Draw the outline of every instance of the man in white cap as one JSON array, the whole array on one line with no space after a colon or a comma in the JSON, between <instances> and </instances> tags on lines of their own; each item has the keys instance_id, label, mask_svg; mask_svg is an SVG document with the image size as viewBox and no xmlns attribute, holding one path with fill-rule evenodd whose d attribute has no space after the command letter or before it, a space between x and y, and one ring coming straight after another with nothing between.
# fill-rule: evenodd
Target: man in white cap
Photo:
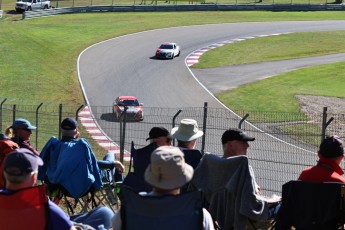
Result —
<instances>
[{"instance_id":1,"label":"man in white cap","mask_svg":"<svg viewBox=\"0 0 345 230\"><path fill-rule=\"evenodd\" d=\"M177 139L177 147L179 147L183 152L185 156L185 161L194 168L195 170L198 165L202 157L202 153L197 149L195 149L196 143L198 138L202 137L204 135L203 131L199 130L198 127L197 121L193 119L182 119L179 126L172 129L171 132L173 138ZM186 185L182 192L185 192L188 185Z\"/></svg>"},{"instance_id":2,"label":"man in white cap","mask_svg":"<svg viewBox=\"0 0 345 230\"><path fill-rule=\"evenodd\" d=\"M183 154L179 148L172 146L161 146L154 151L151 155L151 163L147 168L145 172L145 178L146 182L152 186L153 190L149 194L140 193L141 195L154 196L159 196L180 195L180 188L187 183L192 179L194 170L191 166L187 164L184 160ZM207 210L203 209L203 229L214 229L212 218ZM122 211L118 210L115 215L113 226L113 229L118 230L122 230L121 212ZM144 230L146 226L142 226ZM183 229L183 226L180 227Z\"/></svg>"}]
</instances>

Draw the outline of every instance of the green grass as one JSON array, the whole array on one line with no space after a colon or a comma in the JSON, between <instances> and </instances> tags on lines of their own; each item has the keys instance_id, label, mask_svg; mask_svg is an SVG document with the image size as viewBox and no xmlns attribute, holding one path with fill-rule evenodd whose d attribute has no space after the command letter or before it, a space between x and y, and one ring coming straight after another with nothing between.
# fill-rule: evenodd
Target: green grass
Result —
<instances>
[{"instance_id":1,"label":"green grass","mask_svg":"<svg viewBox=\"0 0 345 230\"><path fill-rule=\"evenodd\" d=\"M0 90L0 98L9 98L13 103L18 102L22 104L37 105L41 102L55 104L61 103L66 104L80 105L84 102L77 78L76 65L78 56L81 51L92 44L111 38L123 35L152 29L179 26L202 24L225 23L238 22L304 20L334 20L343 18L343 12L261 12L181 12L129 13L91 13L67 15L60 15L29 20L20 20L20 15L6 14L4 18L0 19L0 75L1 79ZM231 105L241 102L247 110L296 111L298 107L294 98L294 93L314 93L318 95L326 95L330 94L338 96L342 93L333 88L344 88L341 84L325 86L322 77L326 78L344 76L342 72L336 73L334 69L323 67L302 70L298 74L304 78L279 77L270 79L276 81L260 86L247 86L231 92L231 96L238 99L232 101L224 93L223 100ZM3 0L2 5L4 10L13 10L13 1ZM271 99L273 93L280 93L281 103L277 103L277 98ZM301 86L312 83L313 90ZM282 88L277 90L270 87L274 84ZM312 76L319 76L320 80L316 82ZM252 104L253 98L261 101ZM321 45L317 40L313 40L316 44ZM264 84L264 80L256 84Z\"/></svg>"},{"instance_id":2,"label":"green grass","mask_svg":"<svg viewBox=\"0 0 345 230\"><path fill-rule=\"evenodd\" d=\"M345 31L327 31L325 32L314 32L294 33L283 35L250 39L225 45L220 48L211 50L205 53L200 59L198 64L192 66L195 68L207 68L231 65L279 60L317 56L345 52L345 42L344 44Z\"/></svg>"},{"instance_id":3,"label":"green grass","mask_svg":"<svg viewBox=\"0 0 345 230\"><path fill-rule=\"evenodd\" d=\"M234 90L222 92L216 96L226 104L231 106L231 108L253 111L264 111L287 112L299 112L299 107L295 95L302 94L337 97L345 97L344 89L345 85L345 80L344 63L340 61L339 63L323 65L294 71L246 85Z\"/></svg>"},{"instance_id":4,"label":"green grass","mask_svg":"<svg viewBox=\"0 0 345 230\"><path fill-rule=\"evenodd\" d=\"M66 15L20 21L0 20L1 31L0 38L0 63L0 73L2 80L0 87L0 96L33 102L44 101L60 103L76 103L83 104L83 100L77 79L76 66L77 57L82 50L90 45L103 40L131 33L158 28L197 24L230 22L249 21L302 20L316 20L330 18L342 18L342 12L322 12L313 14L298 12L285 13L257 12L180 12L176 13L97 13ZM19 94L17 89L21 89Z\"/></svg>"}]
</instances>

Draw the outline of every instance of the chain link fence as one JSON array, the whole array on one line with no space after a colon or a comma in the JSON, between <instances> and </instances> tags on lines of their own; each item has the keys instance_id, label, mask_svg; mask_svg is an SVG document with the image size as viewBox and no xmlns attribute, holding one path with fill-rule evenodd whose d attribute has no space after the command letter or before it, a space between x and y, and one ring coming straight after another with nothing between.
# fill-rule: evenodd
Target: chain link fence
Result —
<instances>
[{"instance_id":1,"label":"chain link fence","mask_svg":"<svg viewBox=\"0 0 345 230\"><path fill-rule=\"evenodd\" d=\"M264 194L280 193L282 184L290 180L297 179L299 174L304 168L315 164L317 160L317 152L319 143L325 135L337 134L344 140L345 124L345 114L328 114L326 107L317 114L288 113L274 112L242 111L233 112L227 109L215 108L208 108L206 102L204 107L186 108L164 108L144 107L144 120L139 122L129 121L119 121L115 117L111 106L91 106L92 120L107 137L123 149L129 151L132 140L138 148L147 145L146 139L151 128L155 126L163 126L169 130L179 124L181 119L190 118L197 120L199 127L205 134L197 143L196 148L205 152L222 155L221 135L227 128L239 127L255 137L255 141L250 143L248 157L256 175L256 179ZM10 104L3 100L0 105L0 126L2 133L17 118L25 118L38 128L33 133L31 141L39 152L51 136L60 137L59 123L66 117L76 117L81 120L83 115L78 112L84 107L80 105L54 105L48 104L26 105Z\"/></svg>"}]
</instances>

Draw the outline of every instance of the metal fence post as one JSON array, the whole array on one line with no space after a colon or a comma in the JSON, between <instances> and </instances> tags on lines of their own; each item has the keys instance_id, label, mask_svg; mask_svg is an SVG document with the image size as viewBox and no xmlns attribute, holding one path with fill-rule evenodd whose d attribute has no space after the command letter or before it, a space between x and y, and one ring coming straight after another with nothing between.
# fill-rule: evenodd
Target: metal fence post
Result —
<instances>
[{"instance_id":1,"label":"metal fence post","mask_svg":"<svg viewBox=\"0 0 345 230\"><path fill-rule=\"evenodd\" d=\"M326 128L327 112L327 107L323 107L323 111L322 122L322 131L321 136L321 140L320 144L324 139L326 134Z\"/></svg>"},{"instance_id":2,"label":"metal fence post","mask_svg":"<svg viewBox=\"0 0 345 230\"><path fill-rule=\"evenodd\" d=\"M59 104L59 108L58 121L58 137L60 141L62 137L61 128L60 130L60 125L62 121L62 104Z\"/></svg>"},{"instance_id":3,"label":"metal fence post","mask_svg":"<svg viewBox=\"0 0 345 230\"><path fill-rule=\"evenodd\" d=\"M40 108L43 104L44 103L40 103L40 104L36 109L36 141L35 145L36 143L36 147L37 151L39 149L38 146L38 133L39 129L38 124L38 112Z\"/></svg>"},{"instance_id":4,"label":"metal fence post","mask_svg":"<svg viewBox=\"0 0 345 230\"><path fill-rule=\"evenodd\" d=\"M240 127L242 127L242 123L246 120L247 117L249 117L249 114L245 114L245 115L240 121L238 127L239 129L243 129Z\"/></svg>"},{"instance_id":5,"label":"metal fence post","mask_svg":"<svg viewBox=\"0 0 345 230\"><path fill-rule=\"evenodd\" d=\"M83 105L81 105L77 110L75 116L76 121L78 121L79 115L80 110L85 106Z\"/></svg>"},{"instance_id":6,"label":"metal fence post","mask_svg":"<svg viewBox=\"0 0 345 230\"><path fill-rule=\"evenodd\" d=\"M12 123L15 121L16 117L16 104L14 104L13 107L12 113L13 111L12 118Z\"/></svg>"},{"instance_id":7,"label":"metal fence post","mask_svg":"<svg viewBox=\"0 0 345 230\"><path fill-rule=\"evenodd\" d=\"M126 106L125 105L124 110L120 117L120 163L121 161L123 164L124 160L124 152L125 138L126 122L126 115L128 107ZM122 115L123 117L123 119L121 119Z\"/></svg>"},{"instance_id":8,"label":"metal fence post","mask_svg":"<svg viewBox=\"0 0 345 230\"><path fill-rule=\"evenodd\" d=\"M175 126L175 121L177 117L182 111L183 110L178 110L178 111L173 117L172 124L172 128L176 127ZM175 139L173 139L173 146L175 146Z\"/></svg>"},{"instance_id":9,"label":"metal fence post","mask_svg":"<svg viewBox=\"0 0 345 230\"><path fill-rule=\"evenodd\" d=\"M326 130L328 126L334 119L332 116L327 122L327 107L324 107L323 110L323 114L322 127L321 142L325 139L326 135Z\"/></svg>"},{"instance_id":10,"label":"metal fence post","mask_svg":"<svg viewBox=\"0 0 345 230\"><path fill-rule=\"evenodd\" d=\"M2 130L2 116L3 118L2 113L3 109L3 105L7 99L6 97L1 103L0 106L0 130Z\"/></svg>"},{"instance_id":11,"label":"metal fence post","mask_svg":"<svg viewBox=\"0 0 345 230\"><path fill-rule=\"evenodd\" d=\"M204 154L205 147L206 135L207 120L208 104L207 102L204 102L204 107L203 122L203 129L204 135L202 137L202 142L201 153Z\"/></svg>"}]
</instances>

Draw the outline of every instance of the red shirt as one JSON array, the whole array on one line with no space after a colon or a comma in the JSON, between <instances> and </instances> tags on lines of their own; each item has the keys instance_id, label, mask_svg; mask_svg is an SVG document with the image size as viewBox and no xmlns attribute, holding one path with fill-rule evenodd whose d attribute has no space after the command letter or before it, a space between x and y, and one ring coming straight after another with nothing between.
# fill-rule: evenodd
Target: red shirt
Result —
<instances>
[{"instance_id":1,"label":"red shirt","mask_svg":"<svg viewBox=\"0 0 345 230\"><path fill-rule=\"evenodd\" d=\"M303 181L312 182L338 182L345 183L345 178L341 176L345 173L344 172L340 166L337 163L330 159L322 157L320 157L320 158L317 165L303 170L298 179Z\"/></svg>"}]
</instances>

